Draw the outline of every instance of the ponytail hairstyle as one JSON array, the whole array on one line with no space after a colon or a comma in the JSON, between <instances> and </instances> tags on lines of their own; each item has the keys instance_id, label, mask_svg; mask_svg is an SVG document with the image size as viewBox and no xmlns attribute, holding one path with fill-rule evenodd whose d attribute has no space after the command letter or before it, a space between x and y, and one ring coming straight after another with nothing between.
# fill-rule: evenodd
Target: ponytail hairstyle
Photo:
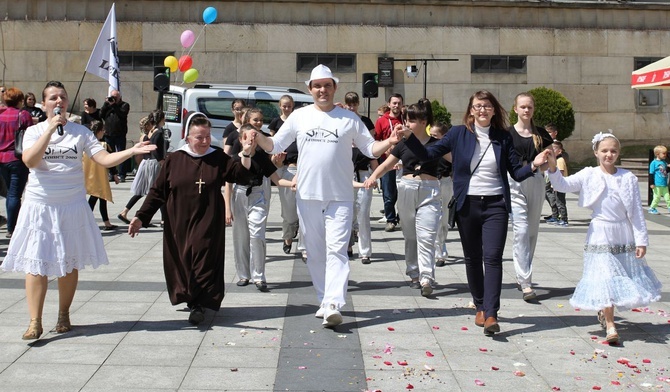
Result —
<instances>
[{"instance_id":1,"label":"ponytail hairstyle","mask_svg":"<svg viewBox=\"0 0 670 392\"><path fill-rule=\"evenodd\" d=\"M148 116L148 121L151 127L151 128L156 127L157 127L159 123L165 119L165 115L163 111L160 109L156 109L151 112Z\"/></svg>"},{"instance_id":2,"label":"ponytail hairstyle","mask_svg":"<svg viewBox=\"0 0 670 392\"><path fill-rule=\"evenodd\" d=\"M242 119L242 124L246 124L250 122L251 116L254 114L259 114L263 115L263 113L261 109L257 107L252 107L254 108L249 108L244 114L243 118Z\"/></svg>"},{"instance_id":3,"label":"ponytail hairstyle","mask_svg":"<svg viewBox=\"0 0 670 392\"><path fill-rule=\"evenodd\" d=\"M443 137L447 133L450 128L450 126L444 123L438 121L438 122L431 126L431 135L434 131Z\"/></svg>"},{"instance_id":4,"label":"ponytail hairstyle","mask_svg":"<svg viewBox=\"0 0 670 392\"><path fill-rule=\"evenodd\" d=\"M430 124L429 120L432 120L432 112L430 102L429 100L424 98L420 100L415 104L409 105L404 112L404 120L413 120L426 121L427 124Z\"/></svg>"},{"instance_id":5,"label":"ponytail hairstyle","mask_svg":"<svg viewBox=\"0 0 670 392\"><path fill-rule=\"evenodd\" d=\"M532 117L530 121L531 127L531 134L533 141L534 146L537 152L540 152L542 149L542 140L538 133L537 129L534 122ZM517 94L514 100L514 108L516 108L517 103L518 99L524 97L529 98L532 102L534 108L535 106L535 100L532 94L528 92L523 92L518 94Z\"/></svg>"},{"instance_id":6,"label":"ponytail hairstyle","mask_svg":"<svg viewBox=\"0 0 670 392\"><path fill-rule=\"evenodd\" d=\"M418 104L422 104L425 106L427 113L427 124L428 126L432 126L434 122L434 117L433 115L431 102L426 98L423 98L419 99Z\"/></svg>"},{"instance_id":7,"label":"ponytail hairstyle","mask_svg":"<svg viewBox=\"0 0 670 392\"><path fill-rule=\"evenodd\" d=\"M465 113L463 119L463 123L470 132L474 132L475 128L474 124L475 120L473 115L471 114L473 106L473 102L475 98L481 100L488 100L493 107L494 111L494 114L491 120L491 128L502 130L506 130L508 128L507 117L507 112L492 93L486 90L479 90L471 96Z\"/></svg>"}]
</instances>

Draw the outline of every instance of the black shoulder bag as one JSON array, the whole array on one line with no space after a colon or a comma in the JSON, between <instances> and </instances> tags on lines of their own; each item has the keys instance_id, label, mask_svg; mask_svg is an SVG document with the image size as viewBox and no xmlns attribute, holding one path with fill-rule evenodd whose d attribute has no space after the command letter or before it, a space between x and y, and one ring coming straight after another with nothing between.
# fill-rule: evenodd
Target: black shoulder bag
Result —
<instances>
[{"instance_id":1,"label":"black shoulder bag","mask_svg":"<svg viewBox=\"0 0 670 392\"><path fill-rule=\"evenodd\" d=\"M25 131L27 127L23 124L20 117L21 113L20 109L17 117L18 123L18 127L15 132L14 136L15 138L14 153L15 157L21 160L23 151L23 142Z\"/></svg>"},{"instance_id":2,"label":"black shoulder bag","mask_svg":"<svg viewBox=\"0 0 670 392\"><path fill-rule=\"evenodd\" d=\"M457 204L455 195L453 195L447 206L448 210L448 224L450 229L453 229L456 225L456 218L457 212L456 208ZM490 142L489 144L480 158L475 168L472 172L473 173L475 172L481 163L482 160L485 155L491 144Z\"/></svg>"}]
</instances>

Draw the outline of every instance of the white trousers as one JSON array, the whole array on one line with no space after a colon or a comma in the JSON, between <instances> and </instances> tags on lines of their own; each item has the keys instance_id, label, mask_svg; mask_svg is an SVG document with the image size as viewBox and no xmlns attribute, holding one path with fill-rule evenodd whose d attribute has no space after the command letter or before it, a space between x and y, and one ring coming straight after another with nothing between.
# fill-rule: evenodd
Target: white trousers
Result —
<instances>
[{"instance_id":1,"label":"white trousers","mask_svg":"<svg viewBox=\"0 0 670 392\"><path fill-rule=\"evenodd\" d=\"M296 192L290 188L286 187L277 187L281 206L282 228L282 240L294 239L299 234L299 220L296 202ZM284 166L276 171L280 177L291 182L297 173L297 166ZM304 250L304 246L302 242L302 236L300 236L298 242L297 250Z\"/></svg>"},{"instance_id":2,"label":"white trousers","mask_svg":"<svg viewBox=\"0 0 670 392\"><path fill-rule=\"evenodd\" d=\"M322 307L334 304L338 309L345 305L348 280L350 269L347 248L350 240L353 210L353 202L303 200L297 197L297 205L300 222L300 228L307 254L307 266Z\"/></svg>"},{"instance_id":3,"label":"white trousers","mask_svg":"<svg viewBox=\"0 0 670 392\"><path fill-rule=\"evenodd\" d=\"M545 197L545 180L543 174L538 170L535 175L519 183L509 177L512 212L513 238L513 259L518 283L522 289L531 287L532 281L532 261L537 241L542 208Z\"/></svg>"},{"instance_id":4,"label":"white trousers","mask_svg":"<svg viewBox=\"0 0 670 392\"><path fill-rule=\"evenodd\" d=\"M447 235L449 230L448 219L448 204L453 195L453 181L451 177L444 177L440 179L440 191L441 209L440 222L438 228L437 238L435 246L435 257L438 258L445 259L449 256L446 248Z\"/></svg>"},{"instance_id":5,"label":"white trousers","mask_svg":"<svg viewBox=\"0 0 670 392\"><path fill-rule=\"evenodd\" d=\"M254 281L266 281L265 272L266 250L266 228L268 215L266 191L264 186L253 187L249 196L245 195L248 187L234 184L232 195L232 206L233 220L232 224L234 253L236 270L239 279L250 279Z\"/></svg>"},{"instance_id":6,"label":"white trousers","mask_svg":"<svg viewBox=\"0 0 670 392\"><path fill-rule=\"evenodd\" d=\"M358 241L359 257L371 257L372 253L371 246L371 236L370 213L372 198L372 189L359 188L354 190L355 196L353 230L358 231ZM357 178L354 179L359 182L364 182L370 177L370 170L359 170Z\"/></svg>"},{"instance_id":7,"label":"white trousers","mask_svg":"<svg viewBox=\"0 0 670 392\"><path fill-rule=\"evenodd\" d=\"M398 210L402 217L401 228L404 236L406 265L406 274L412 279L419 278L422 283L426 282L431 283L435 280L435 244L440 218L441 205L440 194L440 184L438 180L413 180L402 178L398 183Z\"/></svg>"}]
</instances>

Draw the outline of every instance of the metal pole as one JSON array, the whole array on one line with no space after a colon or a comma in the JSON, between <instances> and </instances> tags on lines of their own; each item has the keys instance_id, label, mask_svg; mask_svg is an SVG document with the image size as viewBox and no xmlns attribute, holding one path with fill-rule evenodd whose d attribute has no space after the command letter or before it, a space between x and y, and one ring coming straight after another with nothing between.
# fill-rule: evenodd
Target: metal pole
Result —
<instances>
[{"instance_id":1,"label":"metal pole","mask_svg":"<svg viewBox=\"0 0 670 392\"><path fill-rule=\"evenodd\" d=\"M370 106L371 98L369 95L367 98L367 117L370 118Z\"/></svg>"},{"instance_id":2,"label":"metal pole","mask_svg":"<svg viewBox=\"0 0 670 392\"><path fill-rule=\"evenodd\" d=\"M423 91L423 98L427 98L427 60L424 59L423 64L424 68L424 72Z\"/></svg>"}]
</instances>

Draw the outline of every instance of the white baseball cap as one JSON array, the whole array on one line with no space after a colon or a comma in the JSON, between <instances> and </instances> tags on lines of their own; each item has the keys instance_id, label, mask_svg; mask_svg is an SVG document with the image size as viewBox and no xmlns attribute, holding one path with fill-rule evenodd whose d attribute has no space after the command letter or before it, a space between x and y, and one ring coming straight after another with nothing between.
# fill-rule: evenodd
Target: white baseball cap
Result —
<instances>
[{"instance_id":1,"label":"white baseball cap","mask_svg":"<svg viewBox=\"0 0 670 392\"><path fill-rule=\"evenodd\" d=\"M330 69L326 65L319 64L312 70L311 75L309 80L305 81L305 85L309 86L310 82L314 80L323 79L329 78L334 80L335 84L339 83L339 78L334 77Z\"/></svg>"}]
</instances>

